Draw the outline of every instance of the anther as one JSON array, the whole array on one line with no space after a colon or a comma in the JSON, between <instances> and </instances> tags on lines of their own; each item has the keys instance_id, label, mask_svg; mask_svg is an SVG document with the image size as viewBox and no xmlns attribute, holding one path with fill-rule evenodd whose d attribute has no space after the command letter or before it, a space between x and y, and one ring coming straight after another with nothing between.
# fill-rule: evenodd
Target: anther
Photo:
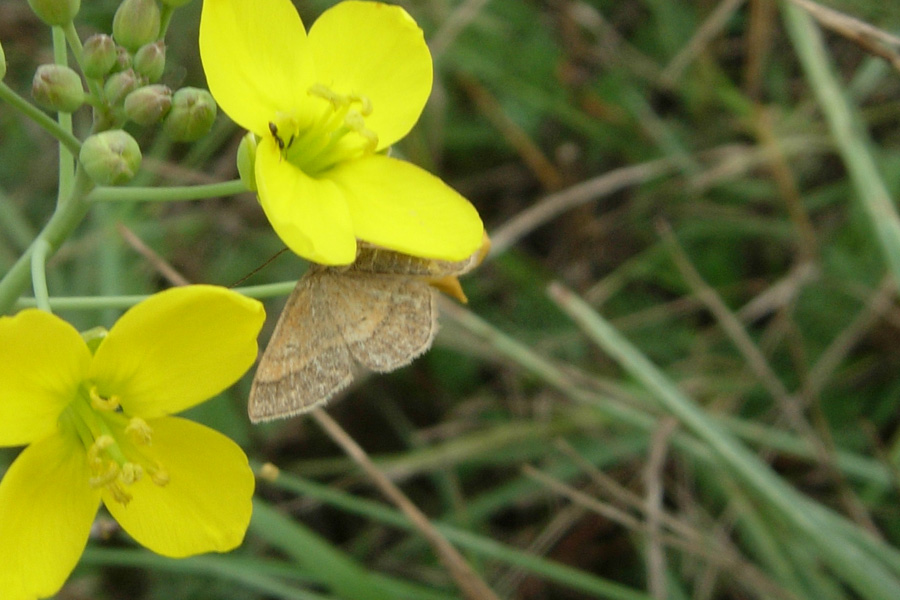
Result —
<instances>
[{"instance_id":1,"label":"anther","mask_svg":"<svg viewBox=\"0 0 900 600\"><path fill-rule=\"evenodd\" d=\"M149 469L151 481L158 486L164 486L168 484L170 480L168 472L158 463L153 467Z\"/></svg>"},{"instance_id":2,"label":"anther","mask_svg":"<svg viewBox=\"0 0 900 600\"><path fill-rule=\"evenodd\" d=\"M91 401L91 405L95 410L106 411L114 411L118 409L120 405L120 402L118 396L113 395L108 398L104 398L98 394L97 386L92 386L89 391L89 396Z\"/></svg>"},{"instance_id":3,"label":"anther","mask_svg":"<svg viewBox=\"0 0 900 600\"><path fill-rule=\"evenodd\" d=\"M140 445L150 445L152 442L152 430L148 424L143 419L133 416L124 430L134 443Z\"/></svg>"},{"instance_id":4,"label":"anther","mask_svg":"<svg viewBox=\"0 0 900 600\"><path fill-rule=\"evenodd\" d=\"M123 465L120 473L117 479L126 485L130 485L138 481L143 477L144 471L142 467L139 464L128 462Z\"/></svg>"}]
</instances>

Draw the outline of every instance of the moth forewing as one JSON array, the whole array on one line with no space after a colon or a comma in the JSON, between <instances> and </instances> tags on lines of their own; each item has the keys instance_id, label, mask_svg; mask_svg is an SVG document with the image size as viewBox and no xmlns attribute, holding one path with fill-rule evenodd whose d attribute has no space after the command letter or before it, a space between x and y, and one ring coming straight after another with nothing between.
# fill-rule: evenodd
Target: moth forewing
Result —
<instances>
[{"instance_id":1,"label":"moth forewing","mask_svg":"<svg viewBox=\"0 0 900 600\"><path fill-rule=\"evenodd\" d=\"M442 261L416 257L360 243L356 262L346 267L312 266L299 282L287 301L257 370L250 393L249 414L252 422L284 418L305 412L325 402L351 382L353 377L353 360L372 371L389 372L406 365L430 348L437 329L436 293L429 282L466 273L481 261L485 251L480 251L463 261Z\"/></svg>"},{"instance_id":2,"label":"moth forewing","mask_svg":"<svg viewBox=\"0 0 900 600\"><path fill-rule=\"evenodd\" d=\"M258 367L252 383L248 406L249 417L253 423L293 416L308 411L324 402L352 382L352 364L348 348L333 322L327 302L328 289L322 290L322 273L312 269L298 282L286 303Z\"/></svg>"}]
</instances>

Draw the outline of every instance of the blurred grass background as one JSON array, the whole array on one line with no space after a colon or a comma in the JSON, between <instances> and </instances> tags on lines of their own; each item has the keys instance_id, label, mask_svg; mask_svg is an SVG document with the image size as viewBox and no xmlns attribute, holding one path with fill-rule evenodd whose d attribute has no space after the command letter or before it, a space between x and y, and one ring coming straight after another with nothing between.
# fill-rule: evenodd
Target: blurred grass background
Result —
<instances>
[{"instance_id":1,"label":"blurred grass background","mask_svg":"<svg viewBox=\"0 0 900 600\"><path fill-rule=\"evenodd\" d=\"M395 150L442 176L476 204L496 244L488 262L462 282L471 301L464 308L447 301L435 349L395 375L364 377L327 410L443 532L499 597L520 599L835 599L900 597L900 471L900 307L900 227L893 201L900 187L900 39L900 4L859 0L791 3L772 0L412 0L402 3L426 31L436 62L435 90L421 123ZM244 546L233 554L172 561L135 548L119 531L99 533L59 599L300 599L461 598L461 593L424 540L310 418L254 427L244 415L251 374L228 393L190 413L242 444L255 466L271 461L282 470L276 482L260 481L253 523ZM48 275L52 296L148 294L171 284L135 238L191 281L232 285L282 249L251 194L191 203L101 205L54 258ZM0 106L0 268L8 269L52 211L55 193L54 141ZM173 144L155 131L135 130L147 160L137 185L184 185L235 179L234 156L241 133L223 114L211 134L193 146ZM0 35L10 68L5 82L27 95L35 66L51 60L49 35L21 0L1 0ZM195 43L200 1L178 10L169 32L166 84L204 86ZM305 265L287 252L253 275L245 284L296 280ZM83 36L109 30L116 1L85 2L78 23ZM59 311L80 328L111 324L118 311ZM334 1L295 2L307 25ZM264 344L284 301L269 299ZM90 116L75 115L82 136ZM862 20L844 20L828 7Z\"/></svg>"}]
</instances>

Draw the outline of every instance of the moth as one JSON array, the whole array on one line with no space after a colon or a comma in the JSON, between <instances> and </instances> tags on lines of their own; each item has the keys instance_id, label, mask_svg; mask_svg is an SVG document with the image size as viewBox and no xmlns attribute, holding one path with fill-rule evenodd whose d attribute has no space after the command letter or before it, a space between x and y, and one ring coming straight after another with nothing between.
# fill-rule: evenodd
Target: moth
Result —
<instances>
[{"instance_id":1,"label":"moth","mask_svg":"<svg viewBox=\"0 0 900 600\"><path fill-rule=\"evenodd\" d=\"M286 303L255 374L250 393L248 411L253 423L294 416L311 410L324 403L353 381L354 362L375 372L386 373L405 366L431 347L437 327L437 286L461 291L455 278L466 273L479 264L487 251L487 241L482 249L464 261L452 262L420 258L360 243L355 262L349 266L331 267L313 264L298 282Z\"/></svg>"}]
</instances>

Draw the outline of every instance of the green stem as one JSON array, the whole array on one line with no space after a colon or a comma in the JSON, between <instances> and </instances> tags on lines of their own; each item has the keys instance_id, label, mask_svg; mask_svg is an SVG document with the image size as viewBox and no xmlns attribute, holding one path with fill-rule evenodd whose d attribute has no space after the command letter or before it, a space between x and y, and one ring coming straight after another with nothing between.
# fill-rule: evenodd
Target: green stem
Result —
<instances>
[{"instance_id":1,"label":"green stem","mask_svg":"<svg viewBox=\"0 0 900 600\"><path fill-rule=\"evenodd\" d=\"M56 297L49 299L50 306L55 310L92 310L112 308L126 309L148 298L150 295L118 295L116 296L106 296ZM296 285L296 281L284 281L286 282L231 288L235 291L249 297L258 299L288 295ZM34 298L23 297L17 300L15 306L20 309L37 306Z\"/></svg>"},{"instance_id":2,"label":"green stem","mask_svg":"<svg viewBox=\"0 0 900 600\"><path fill-rule=\"evenodd\" d=\"M59 170L58 193L57 199L58 203L64 198L68 197L74 183L75 153L69 150L65 144L59 144ZM52 35L54 60L57 65L68 66L68 57L64 30L59 27L52 27ZM59 112L57 118L59 125L67 134L72 135L72 114Z\"/></svg>"},{"instance_id":3,"label":"green stem","mask_svg":"<svg viewBox=\"0 0 900 600\"><path fill-rule=\"evenodd\" d=\"M166 34L171 21L171 18L176 8L164 2L161 7L160 14L160 29L158 37L159 40L163 40Z\"/></svg>"},{"instance_id":4,"label":"green stem","mask_svg":"<svg viewBox=\"0 0 900 600\"><path fill-rule=\"evenodd\" d=\"M19 95L5 84L0 81L0 99L19 111L55 138L75 155L80 151L81 142L68 131L45 113Z\"/></svg>"},{"instance_id":5,"label":"green stem","mask_svg":"<svg viewBox=\"0 0 900 600\"><path fill-rule=\"evenodd\" d=\"M31 271L32 285L34 291L36 304L38 308L47 312L52 312L50 307L45 265L48 254L50 250L50 245L45 239L38 237L32 245Z\"/></svg>"},{"instance_id":6,"label":"green stem","mask_svg":"<svg viewBox=\"0 0 900 600\"><path fill-rule=\"evenodd\" d=\"M9 312L22 292L28 287L31 261L38 240L49 245L47 256L52 255L83 219L90 205L85 201L85 197L93 186L89 178L80 170L76 174L73 187L68 197L58 204L57 208L37 238L7 273L0 280L0 315Z\"/></svg>"},{"instance_id":7,"label":"green stem","mask_svg":"<svg viewBox=\"0 0 900 600\"><path fill-rule=\"evenodd\" d=\"M83 54L83 46L75 28L73 22L69 22L63 29L64 34L71 50L72 54L80 68L84 73ZM90 78L85 77L89 90L97 103L103 98L101 89L98 81Z\"/></svg>"},{"instance_id":8,"label":"green stem","mask_svg":"<svg viewBox=\"0 0 900 600\"><path fill-rule=\"evenodd\" d=\"M849 176L877 238L888 267L892 273L896 283L900 286L900 219L884 180L877 168L871 139L844 91L844 87L835 74L819 29L807 12L791 2L783 2L782 7L787 31L807 78L821 108Z\"/></svg>"},{"instance_id":9,"label":"green stem","mask_svg":"<svg viewBox=\"0 0 900 600\"><path fill-rule=\"evenodd\" d=\"M248 191L245 185L240 180L192 186L157 187L97 187L87 197L88 202L169 202L205 199L222 196L234 195Z\"/></svg>"}]
</instances>

